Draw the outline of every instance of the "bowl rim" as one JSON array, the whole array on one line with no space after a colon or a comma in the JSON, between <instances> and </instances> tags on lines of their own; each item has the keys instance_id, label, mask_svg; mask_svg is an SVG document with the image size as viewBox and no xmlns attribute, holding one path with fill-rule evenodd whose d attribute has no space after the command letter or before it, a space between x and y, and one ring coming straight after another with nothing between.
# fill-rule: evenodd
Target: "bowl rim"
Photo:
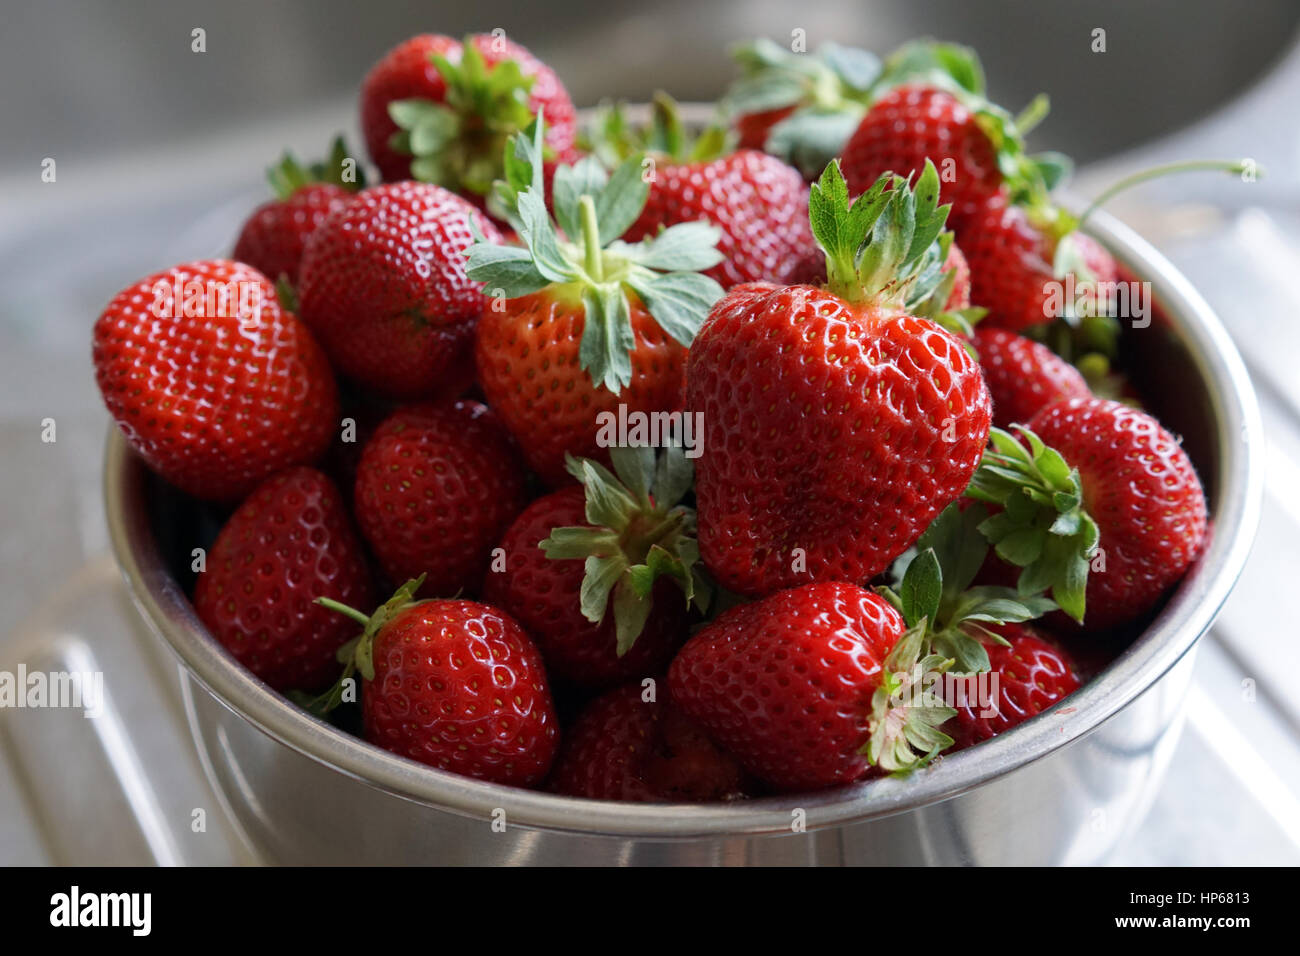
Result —
<instances>
[{"instance_id":1,"label":"bowl rim","mask_svg":"<svg viewBox=\"0 0 1300 956\"><path fill-rule=\"evenodd\" d=\"M145 501L145 466L128 447L118 428L110 423L104 469L105 504L112 546L136 606L192 676L228 709L291 750L373 788L407 800L457 814L484 819L500 807L513 825L556 831L661 840L741 834L789 833L794 810L804 810L807 830L869 821L950 799L1043 758L1091 732L1147 690L1182 658L1211 624L1235 584L1251 548L1260 513L1262 493L1260 413L1246 368L1224 327L1191 283L1148 243L1114 219L1099 212L1085 229L1140 279L1147 280L1200 375L1214 420L1218 465L1209 546L1150 626L1103 672L1061 704L974 749L959 752L906 779L885 778L814 793L777 796L720 804L637 804L569 797L493 784L441 771L390 753L310 715L251 675L208 635L181 588L167 572L150 529Z\"/></svg>"}]
</instances>

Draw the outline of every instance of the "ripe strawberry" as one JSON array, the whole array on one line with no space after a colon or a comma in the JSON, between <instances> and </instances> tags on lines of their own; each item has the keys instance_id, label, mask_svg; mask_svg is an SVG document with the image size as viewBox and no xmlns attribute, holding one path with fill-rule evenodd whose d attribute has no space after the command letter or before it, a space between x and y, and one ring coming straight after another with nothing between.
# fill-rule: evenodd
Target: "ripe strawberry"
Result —
<instances>
[{"instance_id":1,"label":"ripe strawberry","mask_svg":"<svg viewBox=\"0 0 1300 956\"><path fill-rule=\"evenodd\" d=\"M206 558L206 569L199 574L194 595L195 610L214 637L252 673L276 690L317 690L338 675L337 650L357 632L353 623L312 602L320 596L363 607L374 601L373 584L363 549L338 489L325 475L306 466L284 470L258 486L228 518Z\"/></svg>"},{"instance_id":2,"label":"ripe strawberry","mask_svg":"<svg viewBox=\"0 0 1300 956\"><path fill-rule=\"evenodd\" d=\"M502 174L501 159L508 138L529 126L535 116L544 111L548 126L546 145L551 154L563 159L572 152L577 117L572 101L553 71L521 46L497 34L471 36L463 45L450 37L428 34L411 37L385 55L366 76L361 91L361 122L368 150L386 182L413 178L441 185L456 192L482 197Z\"/></svg>"},{"instance_id":3,"label":"ripe strawberry","mask_svg":"<svg viewBox=\"0 0 1300 956\"><path fill-rule=\"evenodd\" d=\"M594 158L556 169L553 193L555 217L567 240L561 240L546 211L540 164L542 122L538 121L532 142L522 134L513 143L507 161L509 181L500 183L496 198L527 245L519 248L478 243L471 251L468 272L495 295L479 322L475 355L480 385L489 402L519 442L529 466L554 486L565 482L564 453L608 461L607 451L597 443L600 415L625 408L627 414L676 411L682 407L684 353L708 308L722 293L716 282L697 272L718 263L718 229L690 222L669 228L653 240L632 245L617 239L639 215L648 189L636 158L627 161L608 179Z\"/></svg>"},{"instance_id":4,"label":"ripe strawberry","mask_svg":"<svg viewBox=\"0 0 1300 956\"><path fill-rule=\"evenodd\" d=\"M325 355L308 330L294 315L283 311L267 278L247 265L223 260L207 260L181 265L142 280L117 294L94 324L93 359L98 385L108 410L133 449L157 472L180 489L201 499L237 500L274 472L313 460L325 450L338 423L338 391Z\"/></svg>"},{"instance_id":5,"label":"ripe strawberry","mask_svg":"<svg viewBox=\"0 0 1300 956\"><path fill-rule=\"evenodd\" d=\"M486 407L470 400L437 405L427 404L401 408L383 422L366 445L356 472L355 507L358 523L384 571L394 581L427 574L438 594L449 595L465 590L476 592L482 581L493 545L527 502L523 467L511 440Z\"/></svg>"},{"instance_id":6,"label":"ripe strawberry","mask_svg":"<svg viewBox=\"0 0 1300 956\"><path fill-rule=\"evenodd\" d=\"M813 244L808 221L808 189L799 173L779 159L753 150L729 150L721 129L709 130L693 144L686 135L674 102L662 95L656 97L654 126L645 144L654 163L648 198L640 215L623 236L629 242L656 237L664 228L683 223L704 222L721 230L717 248L723 260L703 272L727 288L742 283L759 281L788 282L795 273L802 253ZM629 152L626 141L621 147L605 151L621 159ZM639 152L641 145L634 140L631 148Z\"/></svg>"},{"instance_id":7,"label":"ripe strawberry","mask_svg":"<svg viewBox=\"0 0 1300 956\"><path fill-rule=\"evenodd\" d=\"M1084 377L1077 369L1043 345L1009 331L981 326L975 331L973 340L993 403L994 424L1007 429L1014 423L1026 423L1040 410L1064 399L1089 396L1090 392Z\"/></svg>"},{"instance_id":8,"label":"ripe strawberry","mask_svg":"<svg viewBox=\"0 0 1300 956\"><path fill-rule=\"evenodd\" d=\"M293 289L297 287L299 266L305 241L328 214L343 205L352 193L364 186L364 178L347 152L340 136L335 141L329 160L304 168L289 152L268 173L268 179L277 198L258 207L246 221L237 240L231 257L254 267L273 280L285 277Z\"/></svg>"},{"instance_id":9,"label":"ripe strawberry","mask_svg":"<svg viewBox=\"0 0 1300 956\"><path fill-rule=\"evenodd\" d=\"M850 782L868 774L873 759L889 770L903 770L919 762L909 743L933 750L949 742L946 736L933 734L933 722L945 720L953 711L935 705L896 710L876 693L912 667L919 650L915 639L894 655L904 636L904 619L886 599L850 583L826 582L786 590L724 612L689 640L669 667L669 691L675 706L760 780L782 791L810 790Z\"/></svg>"},{"instance_id":10,"label":"ripe strawberry","mask_svg":"<svg viewBox=\"0 0 1300 956\"><path fill-rule=\"evenodd\" d=\"M645 700L642 683L634 682L619 687L590 702L568 729L549 781L549 789L561 794L594 799L645 802L700 802L736 799L744 795L744 773L736 761L718 747L668 701Z\"/></svg>"},{"instance_id":11,"label":"ripe strawberry","mask_svg":"<svg viewBox=\"0 0 1300 956\"><path fill-rule=\"evenodd\" d=\"M1105 303L1098 305L1096 292L1112 287L1118 277L1116 261L1099 243L1075 229L1078 220L1050 207L1014 204L1005 192L997 192L975 208L957 234L971 269L973 300L990 311L983 326L1019 331L1047 323L1073 309L1080 311L1105 311ZM1065 301L1065 278L1072 273L1078 303ZM1047 208L1046 213L1036 213L1034 208Z\"/></svg>"},{"instance_id":12,"label":"ripe strawberry","mask_svg":"<svg viewBox=\"0 0 1300 956\"><path fill-rule=\"evenodd\" d=\"M525 631L508 615L488 605L458 599L413 601L423 581L411 580L370 617L329 599L320 602L364 626L336 688L310 705L317 712L326 712L343 699L348 680L359 671L363 679L362 704L365 739L390 751L432 767L501 784L525 787L535 785L546 776L558 748L559 736L553 702L540 656Z\"/></svg>"},{"instance_id":13,"label":"ripe strawberry","mask_svg":"<svg viewBox=\"0 0 1300 956\"><path fill-rule=\"evenodd\" d=\"M990 693L996 688L996 697L986 700L980 698L977 681L958 682L957 687L956 716L943 725L943 730L954 738L953 751L965 748L1004 732L1047 709L1079 688L1080 682L1075 664L1066 651L1032 626L1023 624L1002 624L993 628L1008 644L988 647L991 674L996 675L996 685L989 680L985 685Z\"/></svg>"},{"instance_id":14,"label":"ripe strawberry","mask_svg":"<svg viewBox=\"0 0 1300 956\"><path fill-rule=\"evenodd\" d=\"M969 215L1005 185L1018 193L1054 185L1066 172L1065 158L1053 153L1031 158L1024 153L1023 136L1047 114L1047 98L1040 96L1017 118L985 99L982 69L973 51L957 46L923 41L906 45L887 59L882 76L877 80L869 109L844 147L840 159L851 194L862 192L888 171L906 177L917 175L928 158L942 171L942 200L952 205L951 221L960 242L964 237L961 227Z\"/></svg>"},{"instance_id":15,"label":"ripe strawberry","mask_svg":"<svg viewBox=\"0 0 1300 956\"><path fill-rule=\"evenodd\" d=\"M693 568L696 553L693 512L677 504L689 486L690 467L678 451L664 451L673 461L660 466L662 477L654 473L653 461L637 450L614 449L619 478L592 461L573 461L573 473L586 486L565 488L534 501L509 528L500 544L505 553L502 566L486 577L486 599L512 613L535 638L553 677L586 687L605 687L633 677L643 677L663 667L687 634L687 600L706 606L708 590Z\"/></svg>"},{"instance_id":16,"label":"ripe strawberry","mask_svg":"<svg viewBox=\"0 0 1300 956\"><path fill-rule=\"evenodd\" d=\"M799 169L807 181L814 181L841 149L864 115L872 87L881 73L880 61L868 51L827 43L812 54L794 52L765 38L738 46L732 53L742 73L719 104L739 135L741 149L765 150Z\"/></svg>"},{"instance_id":17,"label":"ripe strawberry","mask_svg":"<svg viewBox=\"0 0 1300 956\"><path fill-rule=\"evenodd\" d=\"M308 239L301 262L299 295L303 319L319 336L338 370L362 385L388 397L407 399L454 397L465 390L476 319L486 303L481 284L467 277L464 251L474 242L474 229L491 241L499 241L499 232L485 216L467 202L438 186L407 182L368 188L330 215Z\"/></svg>"},{"instance_id":18,"label":"ripe strawberry","mask_svg":"<svg viewBox=\"0 0 1300 956\"><path fill-rule=\"evenodd\" d=\"M1029 424L1033 431L1079 472L1084 503L1099 528L1098 554L1087 580L1087 612L1082 625L1088 630L1105 630L1133 620L1150 610L1170 586L1180 579L1200 553L1207 531L1207 504L1196 471L1177 440L1151 416L1118 402L1091 398L1077 398L1042 409Z\"/></svg>"},{"instance_id":19,"label":"ripe strawberry","mask_svg":"<svg viewBox=\"0 0 1300 956\"><path fill-rule=\"evenodd\" d=\"M732 290L710 313L687 359L688 409L704 415L705 433L697 473L699 541L705 565L723 586L743 594L758 595L812 580L866 581L886 568L966 486L979 461L990 423L990 401L977 365L957 339L931 321L907 314L908 301L939 280L947 249L939 235L948 208L938 206L938 173L929 164L914 190L901 179L884 177L850 209L845 183L834 163L812 191L813 223L828 257L829 288L746 285Z\"/></svg>"}]
</instances>

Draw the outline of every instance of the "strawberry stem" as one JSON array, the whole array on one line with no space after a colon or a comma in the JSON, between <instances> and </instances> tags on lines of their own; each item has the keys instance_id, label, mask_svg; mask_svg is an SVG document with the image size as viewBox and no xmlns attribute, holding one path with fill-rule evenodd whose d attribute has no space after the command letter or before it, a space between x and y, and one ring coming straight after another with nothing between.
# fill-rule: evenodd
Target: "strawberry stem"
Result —
<instances>
[{"instance_id":1,"label":"strawberry stem","mask_svg":"<svg viewBox=\"0 0 1300 956\"><path fill-rule=\"evenodd\" d=\"M1248 165L1245 161L1213 160L1192 160L1175 162L1152 167L1127 176L1114 183L1093 200L1076 222L1080 224L1087 220L1091 214L1119 193L1141 183L1170 174L1199 171L1221 171L1240 176L1246 172Z\"/></svg>"},{"instance_id":2,"label":"strawberry stem","mask_svg":"<svg viewBox=\"0 0 1300 956\"><path fill-rule=\"evenodd\" d=\"M604 277L602 250L598 220L594 201L590 195L584 193L580 198L581 229L584 253L584 268L593 282L600 283Z\"/></svg>"},{"instance_id":3,"label":"strawberry stem","mask_svg":"<svg viewBox=\"0 0 1300 956\"><path fill-rule=\"evenodd\" d=\"M319 597L314 601L319 605L342 614L358 623L364 627L370 623L370 617L362 612L342 603L326 597Z\"/></svg>"}]
</instances>

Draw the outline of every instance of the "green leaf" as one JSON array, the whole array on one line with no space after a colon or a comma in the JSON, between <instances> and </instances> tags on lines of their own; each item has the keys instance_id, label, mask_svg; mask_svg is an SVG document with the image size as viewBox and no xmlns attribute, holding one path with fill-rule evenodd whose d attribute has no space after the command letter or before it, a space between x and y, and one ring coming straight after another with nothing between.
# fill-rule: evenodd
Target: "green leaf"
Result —
<instances>
[{"instance_id":1,"label":"green leaf","mask_svg":"<svg viewBox=\"0 0 1300 956\"><path fill-rule=\"evenodd\" d=\"M911 626L916 626L925 621L933 623L937 616L942 595L942 580L939 562L932 548L920 552L910 564L904 577L899 592L904 620Z\"/></svg>"},{"instance_id":2,"label":"green leaf","mask_svg":"<svg viewBox=\"0 0 1300 956\"><path fill-rule=\"evenodd\" d=\"M592 623L599 624L603 619L608 605L611 592L628 566L626 559L622 553L609 556L589 556L585 562L585 575L580 590L580 602L581 610L585 618Z\"/></svg>"},{"instance_id":3,"label":"green leaf","mask_svg":"<svg viewBox=\"0 0 1300 956\"><path fill-rule=\"evenodd\" d=\"M614 605L617 655L621 658L630 650L643 630L652 606L651 600L638 594L626 577L614 588Z\"/></svg>"},{"instance_id":4,"label":"green leaf","mask_svg":"<svg viewBox=\"0 0 1300 956\"><path fill-rule=\"evenodd\" d=\"M560 227L569 238L577 238L581 232L581 218L579 204L580 197L587 194L596 200L608 182L608 177L603 167L595 157L589 156L572 165L559 165L554 172L552 201L556 219Z\"/></svg>"},{"instance_id":5,"label":"green leaf","mask_svg":"<svg viewBox=\"0 0 1300 956\"><path fill-rule=\"evenodd\" d=\"M542 197L530 190L518 195L518 206L521 222L520 236L531 254L537 272L554 282L562 283L578 277L578 270L562 253Z\"/></svg>"},{"instance_id":6,"label":"green leaf","mask_svg":"<svg viewBox=\"0 0 1300 956\"><path fill-rule=\"evenodd\" d=\"M484 284L486 292L491 296L497 290L507 298L515 298L533 293L549 285L553 281L539 272L529 251L518 246L500 245L484 241L471 246L467 252L466 274L473 280Z\"/></svg>"},{"instance_id":7,"label":"green leaf","mask_svg":"<svg viewBox=\"0 0 1300 956\"><path fill-rule=\"evenodd\" d=\"M642 276L631 276L628 282L640 297L646 309L665 332L680 344L689 347L711 308L724 295L721 286L710 277L694 272L675 272L657 276L648 280Z\"/></svg>"},{"instance_id":8,"label":"green leaf","mask_svg":"<svg viewBox=\"0 0 1300 956\"><path fill-rule=\"evenodd\" d=\"M698 271L710 268L723 260L723 256L715 247L721 236L721 231L717 226L701 221L692 221L673 225L662 231L659 235L628 247L630 259L638 264L647 268L666 272L683 271Z\"/></svg>"},{"instance_id":9,"label":"green leaf","mask_svg":"<svg viewBox=\"0 0 1300 956\"><path fill-rule=\"evenodd\" d=\"M631 327L629 306L621 283L608 283L598 286L587 286L582 293L585 312L583 335L579 347L579 366L588 372L593 383L617 394L631 382L632 372L630 354L635 346L635 338Z\"/></svg>"},{"instance_id":10,"label":"green leaf","mask_svg":"<svg viewBox=\"0 0 1300 956\"><path fill-rule=\"evenodd\" d=\"M597 218L600 225L600 244L604 246L621 237L639 218L648 196L649 186L642 177L641 156L633 156L617 166L599 197L595 197Z\"/></svg>"},{"instance_id":11,"label":"green leaf","mask_svg":"<svg viewBox=\"0 0 1300 956\"><path fill-rule=\"evenodd\" d=\"M866 108L860 104L849 103L835 110L824 110L813 107L800 109L773 125L769 131L764 147L765 151L781 159L800 170L806 177L818 175L840 154L865 114Z\"/></svg>"},{"instance_id":12,"label":"green leaf","mask_svg":"<svg viewBox=\"0 0 1300 956\"><path fill-rule=\"evenodd\" d=\"M592 555L610 555L619 548L618 535L607 528L598 527L577 526L554 528L549 535L539 543L547 558L561 560L583 559Z\"/></svg>"}]
</instances>

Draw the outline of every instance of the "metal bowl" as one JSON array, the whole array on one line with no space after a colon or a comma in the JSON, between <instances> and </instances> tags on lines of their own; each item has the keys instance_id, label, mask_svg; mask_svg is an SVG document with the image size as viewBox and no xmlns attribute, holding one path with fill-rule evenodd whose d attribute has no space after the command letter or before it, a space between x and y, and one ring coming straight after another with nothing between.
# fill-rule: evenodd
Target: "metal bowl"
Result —
<instances>
[{"instance_id":1,"label":"metal bowl","mask_svg":"<svg viewBox=\"0 0 1300 956\"><path fill-rule=\"evenodd\" d=\"M1208 548L1147 629L1101 674L1057 707L978 747L946 757L908 779L886 779L822 792L715 805L646 805L584 800L503 787L442 772L388 753L309 715L258 681L210 638L162 555L157 532L170 518L143 465L113 428L106 448L105 479L107 518L116 555L140 612L180 659L187 715L206 770L232 818L266 860L304 864L918 864L1081 864L1099 862L1143 819L1181 730L1182 705L1198 638L1207 631L1243 568L1258 521L1261 496L1259 413L1246 371L1224 328L1188 281L1151 247L1127 229L1099 214L1088 227L1138 278L1151 281L1158 321L1126 335L1151 408L1183 441L1206 486L1213 521Z\"/></svg>"}]
</instances>

